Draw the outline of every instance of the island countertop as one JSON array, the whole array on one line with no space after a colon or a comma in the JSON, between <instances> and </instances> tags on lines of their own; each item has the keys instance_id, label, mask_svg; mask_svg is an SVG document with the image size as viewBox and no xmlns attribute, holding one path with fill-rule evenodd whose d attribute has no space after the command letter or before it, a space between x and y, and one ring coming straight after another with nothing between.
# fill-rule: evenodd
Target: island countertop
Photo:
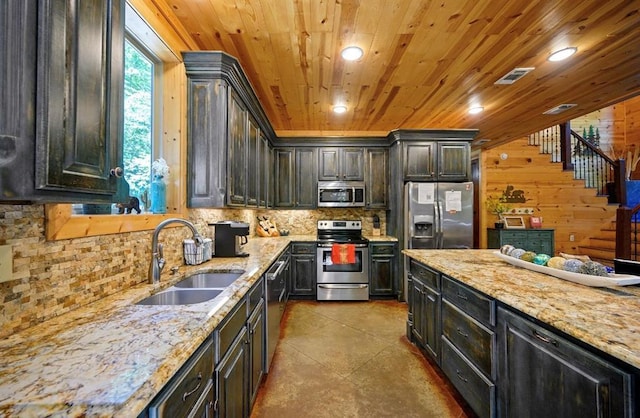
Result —
<instances>
[{"instance_id":1,"label":"island countertop","mask_svg":"<svg viewBox=\"0 0 640 418\"><path fill-rule=\"evenodd\" d=\"M640 288L636 286L598 288L581 285L540 273L513 266L501 260L493 253L497 250L415 250L409 249L402 252L407 256L464 283L501 302L549 325L575 338L640 370Z\"/></svg>"},{"instance_id":2,"label":"island countertop","mask_svg":"<svg viewBox=\"0 0 640 418\"><path fill-rule=\"evenodd\" d=\"M242 258L216 258L197 266L184 266L179 274L171 275L165 270L159 284L141 284L20 332L0 341L0 416L105 416L137 416L148 404L171 378L292 241L316 241L315 235L252 239L243 247L251 256ZM171 306L143 306L134 304L145 297L174 284L188 274L208 269L243 269L245 273L216 298L210 301L191 305Z\"/></svg>"}]
</instances>

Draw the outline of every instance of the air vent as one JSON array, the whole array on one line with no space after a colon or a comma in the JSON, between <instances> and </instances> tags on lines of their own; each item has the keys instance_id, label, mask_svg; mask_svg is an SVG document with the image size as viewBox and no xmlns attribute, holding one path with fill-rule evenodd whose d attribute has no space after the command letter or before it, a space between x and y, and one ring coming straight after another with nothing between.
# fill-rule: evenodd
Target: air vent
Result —
<instances>
[{"instance_id":1,"label":"air vent","mask_svg":"<svg viewBox=\"0 0 640 418\"><path fill-rule=\"evenodd\" d=\"M522 67L520 68L516 68L511 71L496 81L494 84L512 84L519 80L527 74L535 69L535 67Z\"/></svg>"},{"instance_id":2,"label":"air vent","mask_svg":"<svg viewBox=\"0 0 640 418\"><path fill-rule=\"evenodd\" d=\"M576 104L561 104L544 112L542 113L544 114L553 115L558 114L574 107L578 105Z\"/></svg>"}]
</instances>

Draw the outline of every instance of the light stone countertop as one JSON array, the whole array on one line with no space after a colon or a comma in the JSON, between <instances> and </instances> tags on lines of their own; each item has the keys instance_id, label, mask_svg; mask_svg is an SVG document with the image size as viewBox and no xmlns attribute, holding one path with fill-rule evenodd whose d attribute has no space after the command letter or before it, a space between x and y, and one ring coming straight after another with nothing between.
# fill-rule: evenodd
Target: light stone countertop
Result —
<instances>
[{"instance_id":1,"label":"light stone countertop","mask_svg":"<svg viewBox=\"0 0 640 418\"><path fill-rule=\"evenodd\" d=\"M282 252L291 241L316 241L316 235L300 235L275 238L252 238L244 248L251 256L242 258L215 258L201 265L181 267L180 272L172 277L167 270L163 272L160 285L142 284L20 332L0 341L0 417L17 416L41 417L114 416L135 417L142 411ZM173 306L135 306L136 302L160 290L171 286L188 274L207 269L242 269L247 271L220 295L211 301L191 305Z\"/></svg>"},{"instance_id":2,"label":"light stone countertop","mask_svg":"<svg viewBox=\"0 0 640 418\"><path fill-rule=\"evenodd\" d=\"M411 258L462 282L499 301L547 324L639 369L640 367L640 287L633 286L598 288L581 285L540 273L513 266L501 260L492 253L497 250L403 250L404 254Z\"/></svg>"},{"instance_id":3,"label":"light stone countertop","mask_svg":"<svg viewBox=\"0 0 640 418\"><path fill-rule=\"evenodd\" d=\"M364 234L363 236L370 241L375 242L397 242L398 240L396 237L387 235L376 236L372 235L368 235Z\"/></svg>"}]
</instances>

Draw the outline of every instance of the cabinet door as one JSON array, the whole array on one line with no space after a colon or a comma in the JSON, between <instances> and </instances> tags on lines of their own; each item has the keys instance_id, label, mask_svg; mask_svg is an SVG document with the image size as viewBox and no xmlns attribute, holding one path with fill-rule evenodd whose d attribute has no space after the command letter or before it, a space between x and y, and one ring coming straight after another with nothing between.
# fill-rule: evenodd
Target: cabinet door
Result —
<instances>
[{"instance_id":1,"label":"cabinet door","mask_svg":"<svg viewBox=\"0 0 640 418\"><path fill-rule=\"evenodd\" d=\"M318 179L324 181L339 180L341 176L340 169L340 148L319 148L319 170Z\"/></svg>"},{"instance_id":2,"label":"cabinet door","mask_svg":"<svg viewBox=\"0 0 640 418\"><path fill-rule=\"evenodd\" d=\"M440 293L427 286L424 286L424 312L425 316L424 345L427 350L439 364L440 358L441 312L440 307L441 302Z\"/></svg>"},{"instance_id":3,"label":"cabinet door","mask_svg":"<svg viewBox=\"0 0 640 418\"><path fill-rule=\"evenodd\" d=\"M248 116L247 149L248 158L245 170L246 176L246 200L247 206L258 207L259 190L259 186L262 174L261 169L259 156L260 144L260 131L257 124L253 118Z\"/></svg>"},{"instance_id":4,"label":"cabinet door","mask_svg":"<svg viewBox=\"0 0 640 418\"><path fill-rule=\"evenodd\" d=\"M217 417L248 417L248 390L246 374L247 365L247 334L246 327L243 327L226 355L215 369L217 390Z\"/></svg>"},{"instance_id":5,"label":"cabinet door","mask_svg":"<svg viewBox=\"0 0 640 418\"><path fill-rule=\"evenodd\" d=\"M405 180L411 180L428 181L436 179L436 172L435 161L436 157L435 150L435 143L423 142L419 143L407 143L403 144L404 150L404 174Z\"/></svg>"},{"instance_id":6,"label":"cabinet door","mask_svg":"<svg viewBox=\"0 0 640 418\"><path fill-rule=\"evenodd\" d=\"M249 334L249 359L250 363L249 368L249 382L250 405L253 405L258 392L258 389L264 375L266 360L266 342L265 333L264 310L264 300L261 299L254 311L248 322Z\"/></svg>"},{"instance_id":7,"label":"cabinet door","mask_svg":"<svg viewBox=\"0 0 640 418\"><path fill-rule=\"evenodd\" d=\"M227 86L222 80L200 79L189 78L187 86L189 100L188 111L187 150L188 154L187 173L187 203L189 207L224 207L226 202L227 176L227 159L219 157L227 153L226 124L222 122L227 118Z\"/></svg>"},{"instance_id":8,"label":"cabinet door","mask_svg":"<svg viewBox=\"0 0 640 418\"><path fill-rule=\"evenodd\" d=\"M294 207L294 160L295 150L291 148L287 149L275 149L275 183L276 189L274 205L277 207Z\"/></svg>"},{"instance_id":9,"label":"cabinet door","mask_svg":"<svg viewBox=\"0 0 640 418\"><path fill-rule=\"evenodd\" d=\"M413 324L412 333L412 340L422 347L424 347L424 343L425 339L424 335L426 326L425 325L426 320L425 309L425 300L424 285L419 281L414 278L408 281L411 286L409 290L409 298L411 302L410 312L412 313Z\"/></svg>"},{"instance_id":10,"label":"cabinet door","mask_svg":"<svg viewBox=\"0 0 640 418\"><path fill-rule=\"evenodd\" d=\"M608 362L544 328L540 327L512 312L499 308L498 313L499 348L499 396L502 416L517 417L599 417L632 417L631 390L631 376Z\"/></svg>"},{"instance_id":11,"label":"cabinet door","mask_svg":"<svg viewBox=\"0 0 640 418\"><path fill-rule=\"evenodd\" d=\"M343 148L341 155L341 175L343 180L352 181L364 181L364 152L362 148Z\"/></svg>"},{"instance_id":12,"label":"cabinet door","mask_svg":"<svg viewBox=\"0 0 640 418\"><path fill-rule=\"evenodd\" d=\"M316 295L317 272L316 269L316 255L291 255L291 284L290 295L295 296L312 296Z\"/></svg>"},{"instance_id":13,"label":"cabinet door","mask_svg":"<svg viewBox=\"0 0 640 418\"><path fill-rule=\"evenodd\" d=\"M315 208L317 205L317 170L316 153L315 149L302 148L296 150L295 173L295 197L296 207L303 208Z\"/></svg>"},{"instance_id":14,"label":"cabinet door","mask_svg":"<svg viewBox=\"0 0 640 418\"><path fill-rule=\"evenodd\" d=\"M438 142L438 157L437 155L438 170L437 176L439 181L464 181L469 180L470 170L470 144L466 142Z\"/></svg>"},{"instance_id":15,"label":"cabinet door","mask_svg":"<svg viewBox=\"0 0 640 418\"><path fill-rule=\"evenodd\" d=\"M268 150L268 157L267 164L269 173L267 181L267 207L272 208L275 204L275 189L275 179L277 178L275 174L275 152L273 148L269 147Z\"/></svg>"},{"instance_id":16,"label":"cabinet door","mask_svg":"<svg viewBox=\"0 0 640 418\"><path fill-rule=\"evenodd\" d=\"M367 149L365 184L366 184L366 207L372 209L377 208L386 209L388 204L389 167L388 158L388 152L384 149Z\"/></svg>"},{"instance_id":17,"label":"cabinet door","mask_svg":"<svg viewBox=\"0 0 640 418\"><path fill-rule=\"evenodd\" d=\"M394 257L371 257L370 276L370 295L383 296L389 296L394 295Z\"/></svg>"},{"instance_id":18,"label":"cabinet door","mask_svg":"<svg viewBox=\"0 0 640 418\"><path fill-rule=\"evenodd\" d=\"M229 117L228 121L229 131L228 156L229 171L228 180L228 204L232 206L243 206L246 204L247 188L247 148L248 114L237 95L231 90L229 102Z\"/></svg>"},{"instance_id":19,"label":"cabinet door","mask_svg":"<svg viewBox=\"0 0 640 418\"><path fill-rule=\"evenodd\" d=\"M36 121L36 161L43 162L36 165L36 189L67 191L102 194L107 202L117 189L117 179L111 175L111 169L122 166L122 129L124 50L124 0L41 0L39 4Z\"/></svg>"},{"instance_id":20,"label":"cabinet door","mask_svg":"<svg viewBox=\"0 0 640 418\"><path fill-rule=\"evenodd\" d=\"M270 182L272 165L270 161L270 151L267 139L261 134L260 141L260 150L258 154L259 163L257 171L259 174L259 196L260 196L258 204L261 207L268 207L269 187Z\"/></svg>"}]
</instances>

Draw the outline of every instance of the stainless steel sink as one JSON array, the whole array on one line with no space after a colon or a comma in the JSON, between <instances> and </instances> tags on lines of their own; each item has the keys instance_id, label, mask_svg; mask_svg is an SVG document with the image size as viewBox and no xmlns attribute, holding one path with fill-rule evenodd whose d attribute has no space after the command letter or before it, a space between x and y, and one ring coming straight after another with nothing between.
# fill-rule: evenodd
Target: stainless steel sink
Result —
<instances>
[{"instance_id":1,"label":"stainless steel sink","mask_svg":"<svg viewBox=\"0 0 640 418\"><path fill-rule=\"evenodd\" d=\"M206 272L194 274L177 283L174 287L183 288L225 288L231 284L246 271L242 270L215 270Z\"/></svg>"},{"instance_id":2,"label":"stainless steel sink","mask_svg":"<svg viewBox=\"0 0 640 418\"><path fill-rule=\"evenodd\" d=\"M213 299L221 293L223 292L223 289L176 289L161 292L148 297L138 302L137 305L186 305L200 303Z\"/></svg>"}]
</instances>

